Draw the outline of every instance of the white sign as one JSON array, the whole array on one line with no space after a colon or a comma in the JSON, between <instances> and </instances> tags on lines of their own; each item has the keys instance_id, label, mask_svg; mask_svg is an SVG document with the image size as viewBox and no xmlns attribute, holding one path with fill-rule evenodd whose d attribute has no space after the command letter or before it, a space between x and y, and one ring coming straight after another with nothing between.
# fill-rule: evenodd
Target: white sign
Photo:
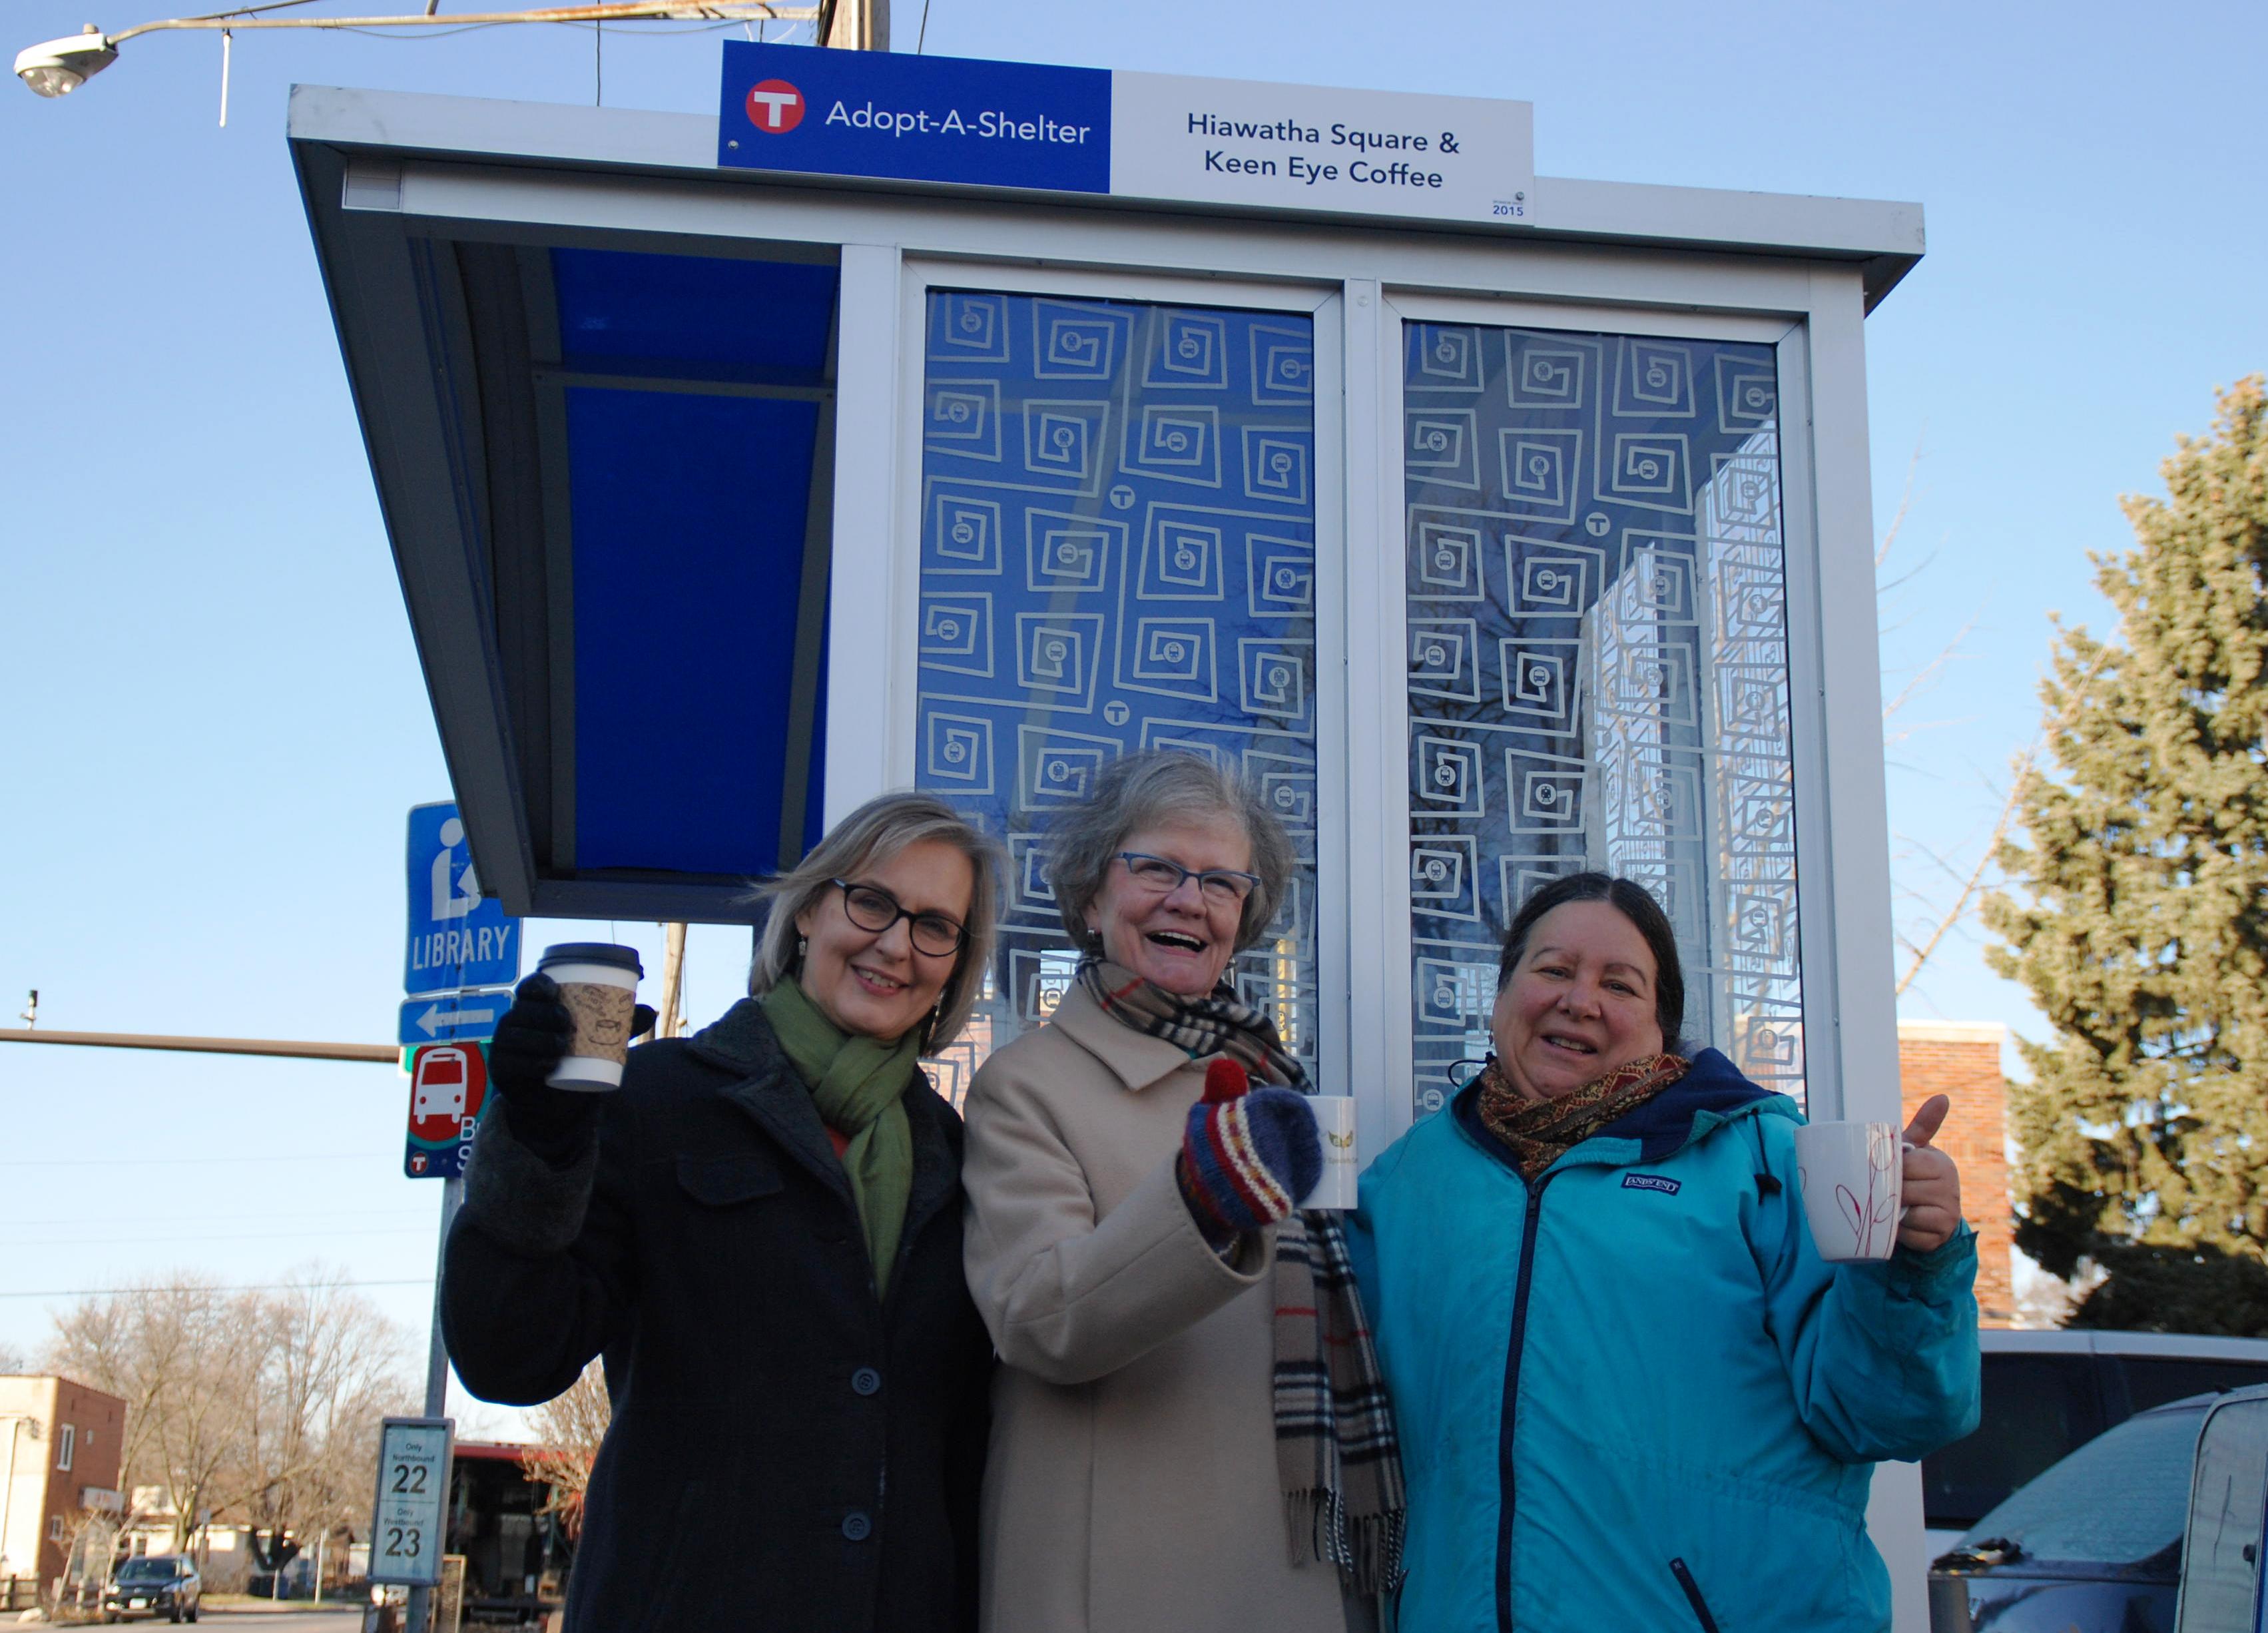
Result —
<instances>
[{"instance_id":1,"label":"white sign","mask_svg":"<svg viewBox=\"0 0 2268 1633\"><path fill-rule=\"evenodd\" d=\"M1534 224L1533 104L1525 102L1245 82L1119 71L1111 76L1110 192L1114 196L1512 225Z\"/></svg>"},{"instance_id":2,"label":"white sign","mask_svg":"<svg viewBox=\"0 0 2268 1633\"><path fill-rule=\"evenodd\" d=\"M1033 190L1257 210L1438 220L1517 227L1535 225L1532 103L1282 85L727 41L724 42L718 129L719 166L808 174L885 178L945 187Z\"/></svg>"},{"instance_id":3,"label":"white sign","mask_svg":"<svg viewBox=\"0 0 2268 1633\"><path fill-rule=\"evenodd\" d=\"M368 1578L371 1583L431 1586L440 1583L445 1541L444 1530L453 1450L453 1421L446 1418L387 1418L383 1421L377 1491L371 1536Z\"/></svg>"}]
</instances>

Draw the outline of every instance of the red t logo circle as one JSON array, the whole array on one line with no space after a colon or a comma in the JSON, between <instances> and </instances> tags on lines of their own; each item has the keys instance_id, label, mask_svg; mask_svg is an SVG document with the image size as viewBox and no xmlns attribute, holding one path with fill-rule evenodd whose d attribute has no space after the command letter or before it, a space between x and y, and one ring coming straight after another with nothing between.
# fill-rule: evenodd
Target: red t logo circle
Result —
<instances>
[{"instance_id":1,"label":"red t logo circle","mask_svg":"<svg viewBox=\"0 0 2268 1633\"><path fill-rule=\"evenodd\" d=\"M772 78L759 82L748 92L746 103L747 115L756 129L768 134L783 134L798 127L805 113L805 100L798 88L785 80Z\"/></svg>"}]
</instances>

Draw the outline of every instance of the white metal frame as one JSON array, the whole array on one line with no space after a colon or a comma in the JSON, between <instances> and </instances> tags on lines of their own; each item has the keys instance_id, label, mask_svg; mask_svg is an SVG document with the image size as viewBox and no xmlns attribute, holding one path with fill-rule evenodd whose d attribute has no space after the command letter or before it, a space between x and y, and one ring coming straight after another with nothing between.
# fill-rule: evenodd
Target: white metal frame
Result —
<instances>
[{"instance_id":1,"label":"white metal frame","mask_svg":"<svg viewBox=\"0 0 2268 1633\"><path fill-rule=\"evenodd\" d=\"M873 662L873 598L885 586L892 651L910 651L913 592L889 564L912 547L918 440L860 434L919 387L904 344L910 293L934 280L1273 307L1337 311L1343 379L1338 535L1363 592L1347 605L1400 606L1398 451L1379 432L1398 408L1397 320L1454 310L1473 321L1777 340L1781 358L1784 496L1790 557L1791 670L1799 716L1797 756L1808 1067L1821 1115L1896 1115L1896 1046L1863 366L1864 263L1772 254L1563 242L755 185L720 185L713 180L406 159L349 165L348 208L400 212L410 230L506 239L538 231L702 254L768 242L842 247L838 446L826 810L830 820L867 793L910 774L911 687ZM1364 1144L1373 1150L1409 1119L1407 1017L1388 1022L1351 1007L1343 1069L1365 1103ZM1350 766L1399 765L1399 705L1388 706L1396 664L1350 627L1341 746ZM1346 880L1347 991L1368 993L1409 948L1403 884ZM1379 857L1408 818L1398 777L1349 777L1339 830L1351 861ZM1808 200L1755 205L1792 247Z\"/></svg>"},{"instance_id":2,"label":"white metal frame","mask_svg":"<svg viewBox=\"0 0 2268 1633\"><path fill-rule=\"evenodd\" d=\"M1922 251L1916 206L1538 179L1536 215L1558 233L1486 233L902 193L718 176L711 119L301 88L293 92L292 137L314 216L394 220L401 234L534 242L571 241L710 255L756 254L784 244L841 253L842 287L826 816L911 774L919 490L920 294L935 282L1309 310L1317 321L1318 757L1342 805L1318 810L1325 920L1344 929L1322 937L1325 1061L1360 1100L1363 1150L1378 1151L1410 1119L1409 916L1401 856L1408 822L1400 639L1402 592L1399 321L1454 311L1468 321L1774 341L1778 350L1808 1068L1815 1116L1896 1117L1898 1100L1862 331L1865 309ZM1891 1467L1877 1477L1873 1530L1895 1562L1900 1629L1922 1628L1918 1475ZM396 432L391 410L371 422L387 454L433 462L418 421ZM406 354L387 404L426 391ZM878 595L888 633L875 639Z\"/></svg>"},{"instance_id":3,"label":"white metal frame","mask_svg":"<svg viewBox=\"0 0 2268 1633\"><path fill-rule=\"evenodd\" d=\"M886 450L861 449L861 470L845 473L848 458L838 454L838 506L845 483L867 483L890 497L889 527L857 542L850 562L838 528L836 559L837 616L870 632L847 664L868 672L846 678L873 700L873 712L850 718L834 712L831 670L828 794L829 816L885 788L909 786L915 780L923 436L926 344L903 337L925 336L927 296L940 288L1282 312L1308 316L1314 326L1314 432L1315 442L1318 925L1344 923L1348 872L1344 819L1329 797L1350 784L1345 748L1345 528L1341 485L1329 479L1344 452L1341 296L1336 287L1065 268L909 255L899 259L895 308L872 314L873 330L898 336L898 366L886 403L860 403L841 384L843 425L880 424L895 427ZM1323 1092L1348 1093L1349 938L1318 931L1318 1056ZM835 758L837 720L861 780L838 788ZM871 636L871 612L878 588L887 609L887 638L878 666ZM868 315L852 307L847 248L842 325L845 336ZM852 630L837 625L833 650L842 666Z\"/></svg>"},{"instance_id":4,"label":"white metal frame","mask_svg":"<svg viewBox=\"0 0 2268 1633\"><path fill-rule=\"evenodd\" d=\"M1784 276L1785 269L1654 269L1653 300L1572 299L1565 265L1539 269L1494 256L1488 283L1460 292L1366 278L1226 277L1106 260L1131 248L1103 225L1081 246L1028 244L1003 219L1000 253L1052 248L1063 257L1004 260L856 243L844 246L839 409L845 426L895 425L895 435L842 436L836 471L836 618L829 679L828 819L874 792L912 779L920 467L923 300L938 285L1310 312L1317 322L1318 572L1319 616L1319 671L1326 683L1317 720L1321 781L1340 802L1319 812L1323 921L1346 929L1322 937L1325 1069L1359 1097L1364 1149L1380 1150L1411 1120L1411 1023L1405 1006L1373 999L1401 990L1411 949L1406 878L1392 862L1410 820L1403 783L1400 441L1382 431L1399 423L1401 324L1445 321L1753 341L1775 345L1778 361L1808 1083L1815 1116L1896 1116L1895 1015L1889 986L1888 840L1883 812L1859 334L1861 289L1855 271ZM887 610L886 661L875 662L876 597Z\"/></svg>"}]
</instances>

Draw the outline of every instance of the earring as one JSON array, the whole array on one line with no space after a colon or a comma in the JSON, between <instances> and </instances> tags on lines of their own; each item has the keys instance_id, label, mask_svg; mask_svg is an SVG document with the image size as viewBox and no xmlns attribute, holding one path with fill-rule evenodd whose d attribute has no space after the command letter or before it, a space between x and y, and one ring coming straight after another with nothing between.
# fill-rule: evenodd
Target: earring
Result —
<instances>
[{"instance_id":1,"label":"earring","mask_svg":"<svg viewBox=\"0 0 2268 1633\"><path fill-rule=\"evenodd\" d=\"M799 934L796 941L793 959L793 967L800 968L807 951L808 937Z\"/></svg>"}]
</instances>

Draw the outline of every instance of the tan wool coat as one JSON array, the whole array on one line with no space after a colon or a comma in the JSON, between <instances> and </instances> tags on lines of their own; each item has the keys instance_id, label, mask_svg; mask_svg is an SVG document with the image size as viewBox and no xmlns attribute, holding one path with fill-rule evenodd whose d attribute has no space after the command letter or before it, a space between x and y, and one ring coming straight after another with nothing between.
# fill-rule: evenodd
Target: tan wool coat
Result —
<instances>
[{"instance_id":1,"label":"tan wool coat","mask_svg":"<svg viewBox=\"0 0 2268 1633\"><path fill-rule=\"evenodd\" d=\"M1335 1569L1290 1556L1273 1424L1272 1230L1248 1239L1228 1262L1205 1244L1181 1199L1172 1171L1188 1112L1202 1095L1204 1061L1113 1020L1075 986L1048 1024L996 1052L976 1073L967 1104L965 1261L971 1289L1001 1357L980 1521L983 1633L1341 1633L1348 1625Z\"/></svg>"}]
</instances>

